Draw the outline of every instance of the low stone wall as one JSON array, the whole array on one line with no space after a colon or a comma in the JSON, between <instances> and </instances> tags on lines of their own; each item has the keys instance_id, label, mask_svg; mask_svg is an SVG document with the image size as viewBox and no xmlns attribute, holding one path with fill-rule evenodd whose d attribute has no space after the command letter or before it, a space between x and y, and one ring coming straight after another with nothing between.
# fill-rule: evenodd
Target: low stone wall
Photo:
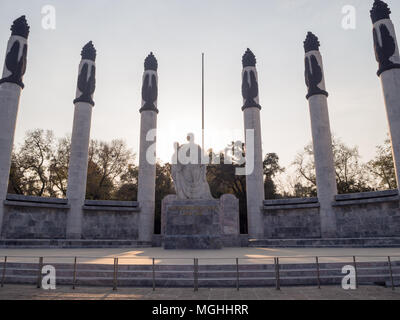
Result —
<instances>
[{"instance_id":1,"label":"low stone wall","mask_svg":"<svg viewBox=\"0 0 400 320\"><path fill-rule=\"evenodd\" d=\"M139 212L130 211L108 210L104 211L84 210L82 235L83 239L138 239L139 216Z\"/></svg>"},{"instance_id":2,"label":"low stone wall","mask_svg":"<svg viewBox=\"0 0 400 320\"><path fill-rule=\"evenodd\" d=\"M3 237L7 239L66 239L66 229L67 217L70 207L67 199L62 199L39 197L34 197L9 194L4 204L5 212L3 226ZM140 209L137 202L109 201L93 201L87 200L83 208L83 222L82 239L121 239L138 240L139 213Z\"/></svg>"},{"instance_id":3,"label":"low stone wall","mask_svg":"<svg viewBox=\"0 0 400 320\"><path fill-rule=\"evenodd\" d=\"M319 204L317 198L310 198L308 199L294 199L272 200L264 201L264 237L267 239L287 239L310 238L319 238L321 235L319 213Z\"/></svg>"},{"instance_id":4,"label":"low stone wall","mask_svg":"<svg viewBox=\"0 0 400 320\"><path fill-rule=\"evenodd\" d=\"M337 236L345 238L352 237L391 237L400 235L400 213L398 192L394 190L389 191L342 195L337 196L333 206L337 222Z\"/></svg>"},{"instance_id":5,"label":"low stone wall","mask_svg":"<svg viewBox=\"0 0 400 320\"><path fill-rule=\"evenodd\" d=\"M338 195L332 205L336 217L338 238L357 238L400 237L400 219L399 196L397 190L354 194ZM68 200L64 199L29 197L17 195L8 195L4 204L3 237L7 239L66 239L66 223L69 210ZM314 239L321 238L319 208L319 203L317 198L299 199L268 200L264 202L264 239ZM104 240L138 240L140 208L138 202L102 201L86 201L83 207L83 239ZM234 197L226 195L220 199L221 213L222 238L225 246L240 246L240 237L236 235L238 229L237 210L237 201ZM163 226L166 221L162 219ZM232 240L238 238L236 242Z\"/></svg>"},{"instance_id":6,"label":"low stone wall","mask_svg":"<svg viewBox=\"0 0 400 320\"><path fill-rule=\"evenodd\" d=\"M360 193L355 194L337 195L332 205L336 217L337 229L337 238L399 237L400 235L400 217L399 198L397 190ZM311 239L320 237L320 228L319 205L317 198L305 198L303 199L293 199L271 200L264 201L264 235L265 239Z\"/></svg>"},{"instance_id":7,"label":"low stone wall","mask_svg":"<svg viewBox=\"0 0 400 320\"><path fill-rule=\"evenodd\" d=\"M58 239L65 238L67 215L69 207L66 200L62 199L43 198L12 195L8 195L4 205L5 210L3 224L3 237L9 239Z\"/></svg>"}]
</instances>

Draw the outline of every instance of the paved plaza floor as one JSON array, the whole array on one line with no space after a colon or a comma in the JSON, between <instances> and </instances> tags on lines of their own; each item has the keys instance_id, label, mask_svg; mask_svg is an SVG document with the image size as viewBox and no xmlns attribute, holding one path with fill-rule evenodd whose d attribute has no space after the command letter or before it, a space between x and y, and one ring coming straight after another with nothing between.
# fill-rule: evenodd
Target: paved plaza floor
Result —
<instances>
[{"instance_id":1,"label":"paved plaza floor","mask_svg":"<svg viewBox=\"0 0 400 320\"><path fill-rule=\"evenodd\" d=\"M69 286L59 286L54 290L48 290L38 289L31 285L5 285L0 291L0 300L85 300L400 300L400 288L393 289L377 286L361 286L356 290L344 290L338 286L327 286L320 289L313 287L283 287L279 291L273 288L242 288L238 291L233 288L201 288L196 292L188 288L161 288L154 291L150 288L119 288L114 292L112 288L96 287L78 287L74 290Z\"/></svg>"},{"instance_id":2,"label":"paved plaza floor","mask_svg":"<svg viewBox=\"0 0 400 320\"><path fill-rule=\"evenodd\" d=\"M226 248L219 250L165 250L161 248L135 248L83 249L41 249L0 249L0 258L7 256L9 262L37 262L37 257L45 257L45 262L71 263L75 257L78 257L78 262L84 263L112 264L115 257L119 257L119 264L148 264L152 263L152 258L156 258L156 263L161 264L193 264L193 258L198 258L200 264L228 264L235 263L235 259L239 258L242 264L253 264L273 263L273 257L280 257L280 263L300 263L315 262L315 256L321 257L319 262L335 262L352 261L352 256L357 256L357 261L386 261L388 256L391 256L393 260L400 260L400 248Z\"/></svg>"}]
</instances>

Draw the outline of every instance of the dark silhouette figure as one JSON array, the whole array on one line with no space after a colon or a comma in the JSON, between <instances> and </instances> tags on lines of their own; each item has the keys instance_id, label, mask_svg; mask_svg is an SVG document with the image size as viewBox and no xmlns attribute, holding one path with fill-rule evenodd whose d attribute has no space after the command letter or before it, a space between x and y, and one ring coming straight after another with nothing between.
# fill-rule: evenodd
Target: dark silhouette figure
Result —
<instances>
[{"instance_id":1,"label":"dark silhouette figure","mask_svg":"<svg viewBox=\"0 0 400 320\"><path fill-rule=\"evenodd\" d=\"M376 59L379 64L378 76L383 72L395 68L399 68L400 66L399 64L396 64L389 60L394 54L396 49L396 46L394 38L391 35L389 30L386 25L383 24L379 26L379 31L381 35L382 47L380 44L378 38L378 34L376 28L374 28L373 33L375 51Z\"/></svg>"},{"instance_id":2,"label":"dark silhouette figure","mask_svg":"<svg viewBox=\"0 0 400 320\"><path fill-rule=\"evenodd\" d=\"M22 81L23 75L25 74L27 62L27 45L25 44L22 51L22 55L19 59L20 41L15 41L12 46L10 50L7 54L5 63L7 69L12 74L0 80L0 83L11 82L9 83L14 83L18 85L22 88L24 88L24 85Z\"/></svg>"},{"instance_id":3,"label":"dark silhouette figure","mask_svg":"<svg viewBox=\"0 0 400 320\"><path fill-rule=\"evenodd\" d=\"M143 82L142 91L142 98L145 103L142 108L142 110L156 110L155 102L157 101L158 93L158 89L157 84L156 77L154 74L150 76L149 74L146 74L145 78Z\"/></svg>"},{"instance_id":4,"label":"dark silhouette figure","mask_svg":"<svg viewBox=\"0 0 400 320\"><path fill-rule=\"evenodd\" d=\"M88 77L88 69L89 67L87 63L85 63L82 68L78 78L78 88L81 92L81 96L75 99L73 103L80 102L85 102L90 103L93 107L95 104L93 100L92 97L93 93L94 94L96 82L95 84L95 66L92 66L91 71L89 78Z\"/></svg>"},{"instance_id":5,"label":"dark silhouette figure","mask_svg":"<svg viewBox=\"0 0 400 320\"><path fill-rule=\"evenodd\" d=\"M256 103L254 99L258 97L259 93L258 85L254 71L250 70L252 71L245 71L243 76L242 89L242 94L245 101L243 108L254 107L259 107L259 104ZM250 83L249 85L248 77L250 77Z\"/></svg>"},{"instance_id":6,"label":"dark silhouette figure","mask_svg":"<svg viewBox=\"0 0 400 320\"><path fill-rule=\"evenodd\" d=\"M307 99L313 95L320 94L322 94L327 95L327 91L322 90L317 86L320 84L323 79L323 75L322 70L318 62L316 57L313 55L309 56L311 57L306 57L305 62L305 81L308 88L308 90ZM310 68L310 64L311 62L311 66Z\"/></svg>"}]
</instances>

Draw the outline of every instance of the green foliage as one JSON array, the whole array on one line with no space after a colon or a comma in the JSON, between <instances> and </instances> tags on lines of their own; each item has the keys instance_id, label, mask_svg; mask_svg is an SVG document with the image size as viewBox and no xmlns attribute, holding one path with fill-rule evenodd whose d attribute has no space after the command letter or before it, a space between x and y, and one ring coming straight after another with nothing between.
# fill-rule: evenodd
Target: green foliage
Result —
<instances>
[{"instance_id":1,"label":"green foliage","mask_svg":"<svg viewBox=\"0 0 400 320\"><path fill-rule=\"evenodd\" d=\"M9 192L39 196L53 194L52 185L49 175L50 175L48 168L53 157L54 141L53 133L51 131L47 131L36 129L27 133L25 141L17 152L13 153L10 174Z\"/></svg>"},{"instance_id":2,"label":"green foliage","mask_svg":"<svg viewBox=\"0 0 400 320\"><path fill-rule=\"evenodd\" d=\"M267 153L263 161L264 184L264 189L265 199L275 199L279 197L274 179L275 176L280 173L284 173L285 169L279 166L279 156L275 153Z\"/></svg>"},{"instance_id":3,"label":"green foliage","mask_svg":"<svg viewBox=\"0 0 400 320\"><path fill-rule=\"evenodd\" d=\"M340 194L362 192L374 190L373 184L370 180L370 178L367 173L368 171L365 165L361 163L359 153L357 147L349 147L339 140L334 138L333 141L333 152L335 169L338 192ZM298 153L293 164L295 168L296 178L296 182L294 186L294 197L312 197L317 195L316 184L316 179L314 157L312 143L309 143L302 152Z\"/></svg>"},{"instance_id":4,"label":"green foliage","mask_svg":"<svg viewBox=\"0 0 400 320\"><path fill-rule=\"evenodd\" d=\"M377 189L396 189L397 187L396 177L395 170L392 153L391 143L388 137L381 146L377 146L377 150L375 158L368 162L367 165L368 168L375 178L376 184Z\"/></svg>"},{"instance_id":5,"label":"green foliage","mask_svg":"<svg viewBox=\"0 0 400 320\"><path fill-rule=\"evenodd\" d=\"M8 192L20 194L40 196L62 197L66 197L67 181L71 138L68 137L60 139L56 142L52 132L37 129L32 131L27 132L24 142L18 149L13 151L9 182ZM122 140L114 140L109 143L92 140L90 143L89 152L86 198L100 200L114 199L116 193L120 188L121 177L125 177L128 173L131 167L134 156Z\"/></svg>"}]
</instances>

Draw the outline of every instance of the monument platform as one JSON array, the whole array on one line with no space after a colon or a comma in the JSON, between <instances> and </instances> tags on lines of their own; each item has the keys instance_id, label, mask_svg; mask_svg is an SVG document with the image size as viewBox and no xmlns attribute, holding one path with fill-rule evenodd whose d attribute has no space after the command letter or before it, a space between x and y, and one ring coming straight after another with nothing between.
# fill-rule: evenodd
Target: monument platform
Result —
<instances>
[{"instance_id":1,"label":"monument platform","mask_svg":"<svg viewBox=\"0 0 400 320\"><path fill-rule=\"evenodd\" d=\"M162 209L162 241L164 249L220 249L224 246L240 246L238 201L233 195L224 195L218 200L178 200L175 195L170 195L163 200Z\"/></svg>"},{"instance_id":2,"label":"monument platform","mask_svg":"<svg viewBox=\"0 0 400 320\"><path fill-rule=\"evenodd\" d=\"M219 200L175 200L165 205L166 212L165 215L166 219L163 243L165 249L218 249L222 248L221 231L219 212Z\"/></svg>"}]
</instances>

